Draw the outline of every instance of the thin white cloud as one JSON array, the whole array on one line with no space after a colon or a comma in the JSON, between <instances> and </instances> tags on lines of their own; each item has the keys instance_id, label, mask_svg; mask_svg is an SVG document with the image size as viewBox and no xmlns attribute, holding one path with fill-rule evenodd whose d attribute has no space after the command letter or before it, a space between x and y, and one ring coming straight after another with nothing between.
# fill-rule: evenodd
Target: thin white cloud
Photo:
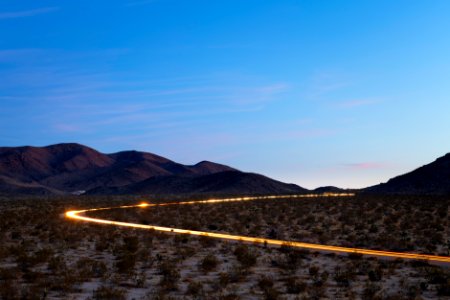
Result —
<instances>
[{"instance_id":1,"label":"thin white cloud","mask_svg":"<svg viewBox=\"0 0 450 300\"><path fill-rule=\"evenodd\" d=\"M43 7L45 8L41 8L29 10L10 12L0 12L0 19L12 19L16 18L29 17L48 13L56 11L60 8L56 7Z\"/></svg>"},{"instance_id":2,"label":"thin white cloud","mask_svg":"<svg viewBox=\"0 0 450 300\"><path fill-rule=\"evenodd\" d=\"M66 133L72 133L81 131L80 127L74 125L62 123L59 123L54 125L54 129L59 132Z\"/></svg>"},{"instance_id":3,"label":"thin white cloud","mask_svg":"<svg viewBox=\"0 0 450 300\"><path fill-rule=\"evenodd\" d=\"M268 85L250 88L239 88L234 91L230 94L230 102L236 105L263 105L276 99L280 94L284 93L289 90L289 85L285 83L277 83Z\"/></svg>"},{"instance_id":4,"label":"thin white cloud","mask_svg":"<svg viewBox=\"0 0 450 300\"><path fill-rule=\"evenodd\" d=\"M312 75L309 90L306 95L309 99L313 100L317 100L323 97L335 92L340 91L353 85L353 82L344 74L340 74L332 72L319 72Z\"/></svg>"},{"instance_id":5,"label":"thin white cloud","mask_svg":"<svg viewBox=\"0 0 450 300\"><path fill-rule=\"evenodd\" d=\"M373 99L354 99L356 100L352 100L340 102L336 104L337 107L342 108L351 108L363 106L372 105L377 103L380 101Z\"/></svg>"}]
</instances>

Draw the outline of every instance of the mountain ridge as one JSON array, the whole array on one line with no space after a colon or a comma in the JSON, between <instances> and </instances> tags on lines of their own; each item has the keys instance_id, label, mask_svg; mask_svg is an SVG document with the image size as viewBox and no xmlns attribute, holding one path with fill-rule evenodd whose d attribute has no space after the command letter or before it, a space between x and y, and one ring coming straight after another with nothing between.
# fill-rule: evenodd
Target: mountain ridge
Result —
<instances>
[{"instance_id":1,"label":"mountain ridge","mask_svg":"<svg viewBox=\"0 0 450 300\"><path fill-rule=\"evenodd\" d=\"M255 194L305 193L312 192L297 185L280 182L259 174L242 172L232 167L204 160L192 165L184 165L153 153L130 150L107 154L77 143L62 143L41 147L28 146L12 147L0 147L0 194L15 195L61 195L74 193L101 194L133 194L146 193L157 194L192 193ZM384 183L357 190L350 190L354 192L368 194L421 194L450 195L450 152L434 161L405 174L394 177ZM317 193L342 192L350 191L333 186L322 186L311 191Z\"/></svg>"},{"instance_id":2,"label":"mountain ridge","mask_svg":"<svg viewBox=\"0 0 450 300\"><path fill-rule=\"evenodd\" d=\"M236 171L224 171L206 175L193 177L173 176L169 176L153 177L143 181L123 187L103 188L92 189L88 194L179 194L200 194L204 193L213 194L217 193L222 194L277 194L300 193L306 193L309 191L294 184L288 184L274 180L259 174Z\"/></svg>"},{"instance_id":3,"label":"mountain ridge","mask_svg":"<svg viewBox=\"0 0 450 300\"><path fill-rule=\"evenodd\" d=\"M366 188L362 190L365 193L378 194L399 194L450 195L450 153L448 153L443 156L428 164L422 166L410 172L394 177L383 183Z\"/></svg>"},{"instance_id":4,"label":"mountain ridge","mask_svg":"<svg viewBox=\"0 0 450 300\"><path fill-rule=\"evenodd\" d=\"M154 192L167 193L251 193L255 194L272 193L306 192L307 190L295 185L283 183L258 174L246 173L225 165L204 160L192 165L184 165L153 153L130 150L107 154L77 143L62 143L41 147L26 146L16 147L0 147L0 193L7 194L60 194L81 193L96 194L100 192L104 194L130 193L130 194ZM222 175L213 176L222 173Z\"/></svg>"}]
</instances>

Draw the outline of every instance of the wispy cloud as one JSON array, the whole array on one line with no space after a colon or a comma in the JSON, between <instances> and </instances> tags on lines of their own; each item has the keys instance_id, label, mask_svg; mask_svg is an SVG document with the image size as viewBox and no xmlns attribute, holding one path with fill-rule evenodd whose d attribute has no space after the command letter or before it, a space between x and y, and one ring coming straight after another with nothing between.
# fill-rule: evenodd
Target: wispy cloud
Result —
<instances>
[{"instance_id":1,"label":"wispy cloud","mask_svg":"<svg viewBox=\"0 0 450 300\"><path fill-rule=\"evenodd\" d=\"M284 93L289 89L289 85L285 83L276 83L263 86L256 87L250 88L239 88L232 92L230 96L230 99L233 104L242 105L261 105L271 101L277 98L280 94Z\"/></svg>"},{"instance_id":2,"label":"wispy cloud","mask_svg":"<svg viewBox=\"0 0 450 300\"><path fill-rule=\"evenodd\" d=\"M329 95L331 93L339 91L344 89L354 84L348 79L346 75L342 74L337 74L333 72L318 72L312 75L310 84L309 89L306 96L311 99L314 100L320 99L325 96Z\"/></svg>"},{"instance_id":3,"label":"wispy cloud","mask_svg":"<svg viewBox=\"0 0 450 300\"><path fill-rule=\"evenodd\" d=\"M5 119L8 115L22 115L32 127L51 139L73 139L92 144L122 145L133 148L145 146L149 149L153 147L162 153L170 152L175 139L183 145L195 145L193 156L197 150L224 147L235 144L248 143L258 144L272 141L321 137L327 132L303 129L304 121L279 130L270 126L249 128L252 119L259 114L263 114L268 105L285 99L291 88L289 84L282 81L232 73L182 75L162 78L151 74L137 75L132 70L110 71L107 62L131 54L125 51L112 51L72 52L58 49L10 49L0 51L0 62L7 62L4 69L0 70L0 101L7 102L11 108L1 112L0 128L9 122ZM8 132L3 127L0 135ZM21 132L28 132L28 128L23 128ZM237 122L229 122L230 118Z\"/></svg>"},{"instance_id":4,"label":"wispy cloud","mask_svg":"<svg viewBox=\"0 0 450 300\"><path fill-rule=\"evenodd\" d=\"M336 103L336 105L335 106L339 108L351 108L365 106L372 105L380 102L379 100L373 99L353 99L355 100L344 101Z\"/></svg>"},{"instance_id":5,"label":"wispy cloud","mask_svg":"<svg viewBox=\"0 0 450 300\"><path fill-rule=\"evenodd\" d=\"M82 131L81 130L80 128L81 127L70 124L60 123L58 123L54 125L54 129L59 132L64 133L70 133Z\"/></svg>"},{"instance_id":6,"label":"wispy cloud","mask_svg":"<svg viewBox=\"0 0 450 300\"><path fill-rule=\"evenodd\" d=\"M19 11L9 12L0 12L0 19L12 19L16 18L29 17L48 13L56 11L60 8L57 7L43 7L45 8L40 8L36 9Z\"/></svg>"}]
</instances>

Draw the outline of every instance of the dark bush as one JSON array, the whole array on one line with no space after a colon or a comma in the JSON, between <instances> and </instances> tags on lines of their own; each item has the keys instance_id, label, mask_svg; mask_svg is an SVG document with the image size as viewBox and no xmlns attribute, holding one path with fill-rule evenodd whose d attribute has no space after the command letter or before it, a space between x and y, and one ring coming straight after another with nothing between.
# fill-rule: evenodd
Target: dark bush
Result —
<instances>
[{"instance_id":1,"label":"dark bush","mask_svg":"<svg viewBox=\"0 0 450 300\"><path fill-rule=\"evenodd\" d=\"M255 253L249 250L249 249L247 245L240 245L235 248L234 254L236 255L237 260L241 263L244 268L249 268L255 265L257 261L257 258Z\"/></svg>"},{"instance_id":2,"label":"dark bush","mask_svg":"<svg viewBox=\"0 0 450 300\"><path fill-rule=\"evenodd\" d=\"M286 279L286 285L287 293L292 294L296 294L304 292L306 290L307 284L299 279L298 279L295 277L290 277Z\"/></svg>"},{"instance_id":3,"label":"dark bush","mask_svg":"<svg viewBox=\"0 0 450 300\"><path fill-rule=\"evenodd\" d=\"M199 282L189 282L186 293L188 295L192 295L190 296L196 297L200 296L203 292L203 285Z\"/></svg>"},{"instance_id":4,"label":"dark bush","mask_svg":"<svg viewBox=\"0 0 450 300\"><path fill-rule=\"evenodd\" d=\"M131 253L125 253L121 255L116 263L116 267L118 272L123 274L128 273L128 274L133 272L136 264L136 255Z\"/></svg>"},{"instance_id":5,"label":"dark bush","mask_svg":"<svg viewBox=\"0 0 450 300\"><path fill-rule=\"evenodd\" d=\"M119 289L112 287L105 286L101 286L93 292L93 298L97 300L125 300L126 298L126 294L124 290Z\"/></svg>"},{"instance_id":6,"label":"dark bush","mask_svg":"<svg viewBox=\"0 0 450 300\"><path fill-rule=\"evenodd\" d=\"M209 272L215 270L219 262L217 258L213 254L209 254L203 258L200 263L200 268L205 272Z\"/></svg>"}]
</instances>

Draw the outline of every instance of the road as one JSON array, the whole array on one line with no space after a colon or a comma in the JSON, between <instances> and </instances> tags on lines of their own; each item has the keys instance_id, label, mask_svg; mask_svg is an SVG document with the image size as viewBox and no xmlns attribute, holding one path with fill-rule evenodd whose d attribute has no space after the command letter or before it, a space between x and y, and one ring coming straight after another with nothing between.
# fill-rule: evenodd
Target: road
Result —
<instances>
[{"instance_id":1,"label":"road","mask_svg":"<svg viewBox=\"0 0 450 300\"><path fill-rule=\"evenodd\" d=\"M322 251L339 254L345 253L349 253L389 258L420 260L426 260L431 262L450 263L450 257L411 253L364 249L307 243L292 241L279 240L244 236L221 233L189 230L185 229L140 224L124 222L95 218L85 216L85 213L95 211L115 209L146 208L157 206L185 205L200 204L211 204L231 202L277 199L286 199L328 197L351 197L355 194L345 193L341 193L337 194L331 193L326 194L286 195L263 196L215 199L155 204L143 203L135 205L99 208L80 210L67 211L65 214L66 218L95 223L125 227L159 231L180 234L203 236L213 238L258 244L269 245L284 245L296 248L306 249L318 251Z\"/></svg>"}]
</instances>

